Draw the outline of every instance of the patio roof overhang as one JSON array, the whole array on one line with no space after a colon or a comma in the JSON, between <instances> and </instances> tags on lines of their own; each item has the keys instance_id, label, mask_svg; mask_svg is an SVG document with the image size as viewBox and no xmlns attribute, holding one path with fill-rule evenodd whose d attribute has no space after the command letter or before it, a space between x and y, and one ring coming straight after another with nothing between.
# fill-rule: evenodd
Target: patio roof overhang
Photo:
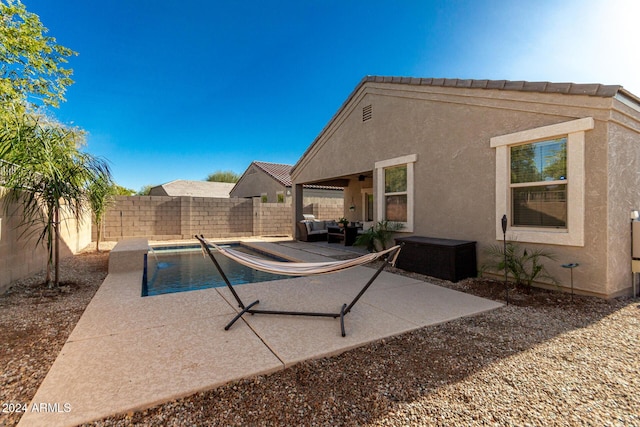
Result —
<instances>
[{"instance_id":1,"label":"patio roof overhang","mask_svg":"<svg viewBox=\"0 0 640 427\"><path fill-rule=\"evenodd\" d=\"M295 184L306 185L332 186L343 187L348 187L352 180L357 181L363 181L368 178L373 178L373 170L367 171L362 171L355 173L336 177L332 177L306 182L299 182Z\"/></svg>"}]
</instances>

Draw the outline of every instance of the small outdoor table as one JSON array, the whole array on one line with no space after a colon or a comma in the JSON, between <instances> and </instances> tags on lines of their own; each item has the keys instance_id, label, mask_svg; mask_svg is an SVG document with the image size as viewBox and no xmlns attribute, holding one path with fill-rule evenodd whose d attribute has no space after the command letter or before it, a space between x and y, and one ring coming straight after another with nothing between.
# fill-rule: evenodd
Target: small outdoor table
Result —
<instances>
[{"instance_id":1,"label":"small outdoor table","mask_svg":"<svg viewBox=\"0 0 640 427\"><path fill-rule=\"evenodd\" d=\"M343 227L335 226L328 226L327 229L328 233L327 238L328 243L338 243L342 242L346 246L353 246L357 237L357 234L359 227L353 226L347 226Z\"/></svg>"}]
</instances>

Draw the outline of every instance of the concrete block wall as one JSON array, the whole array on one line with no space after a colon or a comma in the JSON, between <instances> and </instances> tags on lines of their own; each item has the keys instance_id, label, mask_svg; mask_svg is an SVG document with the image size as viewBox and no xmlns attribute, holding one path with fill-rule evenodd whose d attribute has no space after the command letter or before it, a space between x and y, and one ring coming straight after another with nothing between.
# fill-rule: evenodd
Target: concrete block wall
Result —
<instances>
[{"instance_id":1,"label":"concrete block wall","mask_svg":"<svg viewBox=\"0 0 640 427\"><path fill-rule=\"evenodd\" d=\"M2 195L4 189L0 186L0 294L6 291L12 282L38 273L46 269L48 256L44 243L37 244L37 239L43 228L32 228L23 233L25 229L20 226L23 212L19 205L7 201ZM85 248L91 241L91 223L88 212L80 222L76 221L67 210L63 209L61 213L61 239L60 254L61 258L70 256Z\"/></svg>"},{"instance_id":2,"label":"concrete block wall","mask_svg":"<svg viewBox=\"0 0 640 427\"><path fill-rule=\"evenodd\" d=\"M313 202L309 203L305 198L303 206L303 214L313 214L317 219L324 220L336 220L344 216L345 216L343 200L339 199L338 200L332 199L325 200L321 202Z\"/></svg>"},{"instance_id":3,"label":"concrete block wall","mask_svg":"<svg viewBox=\"0 0 640 427\"><path fill-rule=\"evenodd\" d=\"M291 225L292 207L291 203L265 203L255 202L254 198L253 211L253 234L259 236L289 236L291 233Z\"/></svg>"},{"instance_id":4,"label":"concrete block wall","mask_svg":"<svg viewBox=\"0 0 640 427\"><path fill-rule=\"evenodd\" d=\"M0 293L4 292L9 286L11 282L39 272L46 268L47 258L47 254L44 246L36 245L37 239L34 233L22 234L22 229L18 228L22 211L14 204L7 206L9 203L0 199Z\"/></svg>"},{"instance_id":5,"label":"concrete block wall","mask_svg":"<svg viewBox=\"0 0 640 427\"><path fill-rule=\"evenodd\" d=\"M234 238L254 236L291 236L292 203L262 203L260 198L220 198L149 196L117 196L113 205L107 211L104 216L102 241L119 241L124 239L142 237L153 240L190 239L196 234L202 234L209 238ZM337 219L343 215L342 200L336 202L329 200L327 204L317 203L310 205L317 219ZM93 226L93 240L97 239L97 226Z\"/></svg>"},{"instance_id":6,"label":"concrete block wall","mask_svg":"<svg viewBox=\"0 0 640 427\"><path fill-rule=\"evenodd\" d=\"M195 198L183 197L183 223L185 227L183 231L183 238L192 237L196 234L202 234L209 238L234 237L244 237L253 235L253 203L251 199L237 198ZM188 215L184 207L188 205L190 206ZM189 232L186 233L188 222Z\"/></svg>"},{"instance_id":7,"label":"concrete block wall","mask_svg":"<svg viewBox=\"0 0 640 427\"><path fill-rule=\"evenodd\" d=\"M89 208L83 212L79 220L75 218L72 212L67 208L63 206L60 215L61 219L60 230L62 244L61 247L61 253L64 256L70 256L81 251L90 245L92 240L92 216Z\"/></svg>"},{"instance_id":8,"label":"concrete block wall","mask_svg":"<svg viewBox=\"0 0 640 427\"><path fill-rule=\"evenodd\" d=\"M107 241L120 240L135 237L144 237L153 239L157 236L172 236L164 238L181 239L180 229L181 207L179 198L164 196L117 196L114 204L106 212L103 219L103 229L102 240ZM97 229L93 226L93 240L97 238Z\"/></svg>"},{"instance_id":9,"label":"concrete block wall","mask_svg":"<svg viewBox=\"0 0 640 427\"><path fill-rule=\"evenodd\" d=\"M118 241L129 238L144 237L153 240L190 239L196 234L202 234L209 238L232 237L243 237L253 235L253 207L251 199L154 196L119 196L104 215L102 241ZM97 239L97 226L94 226L93 239Z\"/></svg>"}]
</instances>

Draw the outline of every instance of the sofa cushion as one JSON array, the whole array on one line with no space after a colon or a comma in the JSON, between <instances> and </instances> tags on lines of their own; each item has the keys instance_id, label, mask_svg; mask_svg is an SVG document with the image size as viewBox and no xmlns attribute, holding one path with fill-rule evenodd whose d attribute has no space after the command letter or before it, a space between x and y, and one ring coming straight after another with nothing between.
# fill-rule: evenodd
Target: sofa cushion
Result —
<instances>
[{"instance_id":1,"label":"sofa cushion","mask_svg":"<svg viewBox=\"0 0 640 427\"><path fill-rule=\"evenodd\" d=\"M326 221L324 221L316 220L311 223L311 231L317 231L326 230Z\"/></svg>"},{"instance_id":2,"label":"sofa cushion","mask_svg":"<svg viewBox=\"0 0 640 427\"><path fill-rule=\"evenodd\" d=\"M328 234L327 230L325 229L319 229L321 230L317 230L309 232L308 235L315 235Z\"/></svg>"}]
</instances>

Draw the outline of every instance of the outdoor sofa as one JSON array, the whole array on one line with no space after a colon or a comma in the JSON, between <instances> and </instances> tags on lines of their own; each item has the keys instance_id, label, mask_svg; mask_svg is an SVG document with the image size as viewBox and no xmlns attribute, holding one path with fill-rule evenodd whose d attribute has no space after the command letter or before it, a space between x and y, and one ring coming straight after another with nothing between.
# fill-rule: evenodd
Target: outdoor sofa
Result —
<instances>
[{"instance_id":1,"label":"outdoor sofa","mask_svg":"<svg viewBox=\"0 0 640 427\"><path fill-rule=\"evenodd\" d=\"M326 241L327 239L329 226L335 226L338 224L333 220L318 220L312 215L304 215L305 219L297 223L297 226L299 235L298 239L305 242Z\"/></svg>"}]
</instances>

